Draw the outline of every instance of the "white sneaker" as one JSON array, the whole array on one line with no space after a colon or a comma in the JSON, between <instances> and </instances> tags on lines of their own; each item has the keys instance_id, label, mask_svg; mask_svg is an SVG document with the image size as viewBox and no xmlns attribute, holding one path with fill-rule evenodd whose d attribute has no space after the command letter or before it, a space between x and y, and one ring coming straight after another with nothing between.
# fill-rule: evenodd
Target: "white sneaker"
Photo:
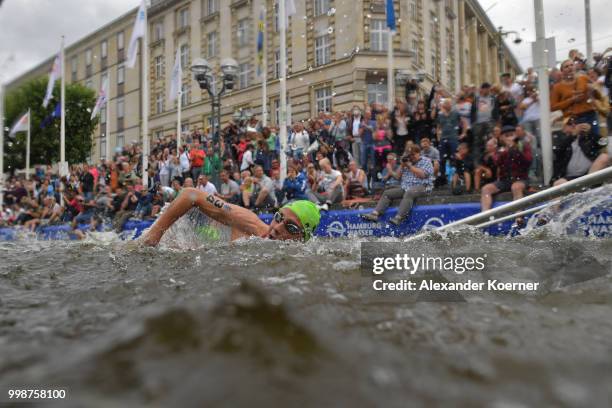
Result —
<instances>
[{"instance_id":1,"label":"white sneaker","mask_svg":"<svg viewBox=\"0 0 612 408\"><path fill-rule=\"evenodd\" d=\"M329 207L327 203L326 203L322 205L318 205L315 207L321 211L328 211L329 209Z\"/></svg>"}]
</instances>

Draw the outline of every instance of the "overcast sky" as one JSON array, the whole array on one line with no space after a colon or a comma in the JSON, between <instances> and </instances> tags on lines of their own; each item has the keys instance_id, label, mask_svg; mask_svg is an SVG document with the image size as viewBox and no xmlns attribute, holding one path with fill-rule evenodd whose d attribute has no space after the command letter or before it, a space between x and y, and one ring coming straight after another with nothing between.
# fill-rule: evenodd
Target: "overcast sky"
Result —
<instances>
[{"instance_id":1,"label":"overcast sky","mask_svg":"<svg viewBox=\"0 0 612 408\"><path fill-rule=\"evenodd\" d=\"M140 0L4 0L0 10L0 81L5 82L32 68L59 50L60 36L65 34L67 44L71 44L98 28L140 4ZM546 36L556 36L557 52L557 60L564 58L570 48L579 48L586 54L584 20L584 0L544 0ZM517 46L512 43L514 37L510 37L507 41L524 68L531 65L531 48L529 42L535 39L533 0L479 0L496 26L503 26L504 30L514 30L520 32L524 42ZM612 8L609 0L591 0L594 51L601 51L612 44Z\"/></svg>"}]
</instances>

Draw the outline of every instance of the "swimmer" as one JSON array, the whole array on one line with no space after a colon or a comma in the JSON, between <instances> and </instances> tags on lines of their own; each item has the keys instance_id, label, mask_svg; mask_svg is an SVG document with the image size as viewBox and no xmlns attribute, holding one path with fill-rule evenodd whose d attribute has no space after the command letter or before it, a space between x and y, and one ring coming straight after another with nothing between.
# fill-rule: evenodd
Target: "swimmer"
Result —
<instances>
[{"instance_id":1,"label":"swimmer","mask_svg":"<svg viewBox=\"0 0 612 408\"><path fill-rule=\"evenodd\" d=\"M312 235L320 220L320 214L314 203L304 200L291 202L282 207L274 216L270 226L263 222L256 214L245 208L228 203L216 196L193 188L185 188L163 213L146 233L143 238L144 243L151 246L158 244L166 230L183 215L193 207L198 207L201 212L218 222L231 227L231 240L255 236L268 239L281 240L300 240L307 241Z\"/></svg>"}]
</instances>

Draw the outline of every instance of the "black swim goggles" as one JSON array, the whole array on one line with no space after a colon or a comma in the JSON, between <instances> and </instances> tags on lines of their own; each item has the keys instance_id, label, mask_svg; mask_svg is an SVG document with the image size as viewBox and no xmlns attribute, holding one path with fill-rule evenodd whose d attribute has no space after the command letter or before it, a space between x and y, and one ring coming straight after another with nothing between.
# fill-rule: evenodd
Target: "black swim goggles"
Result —
<instances>
[{"instance_id":1,"label":"black swim goggles","mask_svg":"<svg viewBox=\"0 0 612 408\"><path fill-rule=\"evenodd\" d=\"M304 230L292 221L286 220L284 215L281 211L277 211L274 215L273 220L278 223L283 223L287 231L292 235L304 235Z\"/></svg>"}]
</instances>

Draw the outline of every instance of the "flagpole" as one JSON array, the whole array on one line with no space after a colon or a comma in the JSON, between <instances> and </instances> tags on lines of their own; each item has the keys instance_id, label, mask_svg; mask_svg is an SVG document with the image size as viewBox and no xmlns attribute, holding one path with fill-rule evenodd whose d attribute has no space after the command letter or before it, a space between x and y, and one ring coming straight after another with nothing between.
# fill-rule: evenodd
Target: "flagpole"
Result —
<instances>
[{"instance_id":1,"label":"flagpole","mask_svg":"<svg viewBox=\"0 0 612 408\"><path fill-rule=\"evenodd\" d=\"M267 118L268 114L267 103L267 68L266 51L267 53L266 40L265 24L266 18L266 7L262 6L263 27L262 31L263 35L262 54L263 52L262 65L263 63L262 72L262 123L263 127L267 126Z\"/></svg>"},{"instance_id":2,"label":"flagpole","mask_svg":"<svg viewBox=\"0 0 612 408\"><path fill-rule=\"evenodd\" d=\"M388 109L390 113L393 109L394 103L394 89L393 66L393 37L394 31L388 28L387 45L388 50L387 55L387 65L388 69L387 74L388 96Z\"/></svg>"},{"instance_id":3,"label":"flagpole","mask_svg":"<svg viewBox=\"0 0 612 408\"><path fill-rule=\"evenodd\" d=\"M28 127L27 131L26 152L26 180L30 180L30 151L31 129L31 111L32 110L28 109Z\"/></svg>"},{"instance_id":4,"label":"flagpole","mask_svg":"<svg viewBox=\"0 0 612 408\"><path fill-rule=\"evenodd\" d=\"M287 142L287 106L286 95L287 91L286 86L286 29L287 21L285 0L279 0L279 17L280 39L280 77L279 81L280 85L280 129L279 133L280 139L280 154L281 176L281 180L285 180L287 173L287 159L285 154Z\"/></svg>"},{"instance_id":5,"label":"flagpole","mask_svg":"<svg viewBox=\"0 0 612 408\"><path fill-rule=\"evenodd\" d=\"M66 173L67 167L65 152L65 84L64 65L65 61L64 44L64 36L62 36L61 44L60 59L61 90L61 114L60 137L60 177L69 175Z\"/></svg>"},{"instance_id":6,"label":"flagpole","mask_svg":"<svg viewBox=\"0 0 612 408\"><path fill-rule=\"evenodd\" d=\"M2 82L0 82L0 212L4 211L3 210L4 190L4 165L3 161L4 155L4 86Z\"/></svg>"},{"instance_id":7,"label":"flagpole","mask_svg":"<svg viewBox=\"0 0 612 408\"><path fill-rule=\"evenodd\" d=\"M182 90L179 89L178 93L177 116L177 156L178 154L178 149L180 145L181 141L181 126L182 94ZM181 82L181 88L182 86L182 78L178 78Z\"/></svg>"},{"instance_id":8,"label":"flagpole","mask_svg":"<svg viewBox=\"0 0 612 408\"><path fill-rule=\"evenodd\" d=\"M145 190L148 188L148 157L149 151L148 128L148 111L149 95L148 72L149 68L148 53L148 27L147 22L148 18L146 4L145 2L144 13L144 25L143 36L141 40L142 52L142 74L141 74L143 82L142 105L142 131L143 143L142 152L143 156L142 173L142 184Z\"/></svg>"}]
</instances>

